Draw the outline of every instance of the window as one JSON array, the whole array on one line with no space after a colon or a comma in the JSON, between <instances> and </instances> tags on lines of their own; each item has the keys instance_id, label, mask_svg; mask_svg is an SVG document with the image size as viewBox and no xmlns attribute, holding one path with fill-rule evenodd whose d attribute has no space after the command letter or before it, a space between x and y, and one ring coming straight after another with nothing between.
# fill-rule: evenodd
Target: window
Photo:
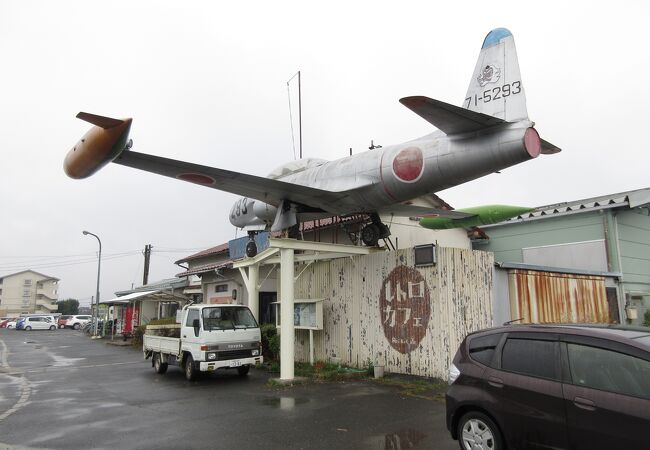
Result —
<instances>
[{"instance_id":1,"label":"window","mask_svg":"<svg viewBox=\"0 0 650 450\"><path fill-rule=\"evenodd\" d=\"M217 284L219 285L215 285L215 293L227 292L228 290L228 285L226 284Z\"/></svg>"},{"instance_id":2,"label":"window","mask_svg":"<svg viewBox=\"0 0 650 450\"><path fill-rule=\"evenodd\" d=\"M650 399L650 362L639 358L610 350L569 343L568 348L570 371L573 384L586 387L638 397Z\"/></svg>"},{"instance_id":3,"label":"window","mask_svg":"<svg viewBox=\"0 0 650 450\"><path fill-rule=\"evenodd\" d=\"M25 280L24 281L24 286L30 286L32 285L32 281L31 279L27 279Z\"/></svg>"},{"instance_id":4,"label":"window","mask_svg":"<svg viewBox=\"0 0 650 450\"><path fill-rule=\"evenodd\" d=\"M426 245L419 245L414 247L414 252L415 266L419 267L435 265L436 263L436 246L433 244Z\"/></svg>"},{"instance_id":5,"label":"window","mask_svg":"<svg viewBox=\"0 0 650 450\"><path fill-rule=\"evenodd\" d=\"M469 354L472 359L480 363L488 366L492 366L492 360L497 346L503 334L498 333L480 337L476 337L470 340L469 345Z\"/></svg>"},{"instance_id":6,"label":"window","mask_svg":"<svg viewBox=\"0 0 650 450\"><path fill-rule=\"evenodd\" d=\"M257 324L249 309L245 307L211 307L203 309L203 321L204 329L210 331L215 330L246 328L256 328Z\"/></svg>"},{"instance_id":7,"label":"window","mask_svg":"<svg viewBox=\"0 0 650 450\"><path fill-rule=\"evenodd\" d=\"M30 290L28 289L24 289L23 293L23 297L29 297L30 295Z\"/></svg>"},{"instance_id":8,"label":"window","mask_svg":"<svg viewBox=\"0 0 650 450\"><path fill-rule=\"evenodd\" d=\"M195 309L189 309L188 311L186 323L185 325L189 327L193 327L193 321L196 319L200 319L200 317L199 310Z\"/></svg>"},{"instance_id":9,"label":"window","mask_svg":"<svg viewBox=\"0 0 650 450\"><path fill-rule=\"evenodd\" d=\"M531 339L517 339L509 338L504 345L502 356L502 369L505 370L543 378L557 379L557 364L558 360L557 353L557 342Z\"/></svg>"}]
</instances>

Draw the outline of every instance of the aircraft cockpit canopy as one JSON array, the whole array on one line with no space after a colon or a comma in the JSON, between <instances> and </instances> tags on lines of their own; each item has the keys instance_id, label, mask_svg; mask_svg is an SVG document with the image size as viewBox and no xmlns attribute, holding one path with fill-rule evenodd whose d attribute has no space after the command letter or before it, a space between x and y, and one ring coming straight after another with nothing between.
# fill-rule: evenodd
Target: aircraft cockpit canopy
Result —
<instances>
[{"instance_id":1,"label":"aircraft cockpit canopy","mask_svg":"<svg viewBox=\"0 0 650 450\"><path fill-rule=\"evenodd\" d=\"M316 158L306 158L298 160L289 162L277 168L271 172L267 178L276 179L282 178L291 174L303 171L303 170L319 166L329 161L317 158Z\"/></svg>"}]
</instances>

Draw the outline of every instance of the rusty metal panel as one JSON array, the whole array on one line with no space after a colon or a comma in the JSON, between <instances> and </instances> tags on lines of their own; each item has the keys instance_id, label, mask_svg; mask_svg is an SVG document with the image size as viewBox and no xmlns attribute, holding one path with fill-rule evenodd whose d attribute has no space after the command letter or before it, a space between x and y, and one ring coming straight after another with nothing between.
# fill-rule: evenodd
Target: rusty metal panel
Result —
<instances>
[{"instance_id":1,"label":"rusty metal panel","mask_svg":"<svg viewBox=\"0 0 650 450\"><path fill-rule=\"evenodd\" d=\"M295 285L295 298L324 298L324 331L314 333L315 358L322 360L333 361L363 368L369 362L383 364L389 372L443 378L459 344L467 333L492 325L491 297L493 257L491 253L462 249L438 248L438 262L436 266L415 268L413 249L407 249L312 263L300 276ZM296 330L296 360L308 361L309 356L309 333L304 330Z\"/></svg>"},{"instance_id":2,"label":"rusty metal panel","mask_svg":"<svg viewBox=\"0 0 650 450\"><path fill-rule=\"evenodd\" d=\"M522 318L521 323L609 323L610 319L604 277L594 276L564 274L527 270L511 270L509 274L509 282L512 318Z\"/></svg>"}]
</instances>

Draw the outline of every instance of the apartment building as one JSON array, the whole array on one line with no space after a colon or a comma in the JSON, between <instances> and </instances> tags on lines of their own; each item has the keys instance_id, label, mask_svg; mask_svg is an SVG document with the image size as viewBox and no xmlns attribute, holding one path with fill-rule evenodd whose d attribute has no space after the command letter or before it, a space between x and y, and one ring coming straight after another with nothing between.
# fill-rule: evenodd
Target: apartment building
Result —
<instances>
[{"instance_id":1,"label":"apartment building","mask_svg":"<svg viewBox=\"0 0 650 450\"><path fill-rule=\"evenodd\" d=\"M26 270L12 274L6 275L0 278L0 317L14 317L23 314L50 313L57 311L58 289L58 285L59 279L30 270Z\"/></svg>"}]
</instances>

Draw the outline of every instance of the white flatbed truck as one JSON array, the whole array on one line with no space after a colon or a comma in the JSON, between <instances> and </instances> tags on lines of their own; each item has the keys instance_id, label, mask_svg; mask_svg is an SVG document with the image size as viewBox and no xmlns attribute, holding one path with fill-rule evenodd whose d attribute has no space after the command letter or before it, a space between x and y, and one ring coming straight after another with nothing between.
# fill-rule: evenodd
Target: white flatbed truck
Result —
<instances>
[{"instance_id":1,"label":"white flatbed truck","mask_svg":"<svg viewBox=\"0 0 650 450\"><path fill-rule=\"evenodd\" d=\"M177 325L161 325L148 327L143 339L143 353L145 359L151 358L154 370L159 374L165 374L169 364L180 366L184 371L186 379L194 380L199 372L210 372L220 369L236 369L241 376L247 375L251 366L263 363L260 329L250 310L246 306L238 305L193 304L184 307L177 315ZM180 332L180 337L169 337L157 335L164 329Z\"/></svg>"}]
</instances>

